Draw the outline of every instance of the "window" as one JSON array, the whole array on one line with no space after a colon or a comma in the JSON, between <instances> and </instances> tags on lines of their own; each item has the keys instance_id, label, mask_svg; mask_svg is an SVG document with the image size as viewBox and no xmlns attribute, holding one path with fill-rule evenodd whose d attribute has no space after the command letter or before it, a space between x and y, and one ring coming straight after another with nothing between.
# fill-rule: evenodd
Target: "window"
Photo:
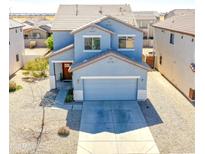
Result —
<instances>
[{"instance_id":1,"label":"window","mask_svg":"<svg viewBox=\"0 0 205 154\"><path fill-rule=\"evenodd\" d=\"M20 32L22 32L22 28L20 28Z\"/></svg>"},{"instance_id":2,"label":"window","mask_svg":"<svg viewBox=\"0 0 205 154\"><path fill-rule=\"evenodd\" d=\"M132 36L120 36L119 39L119 49L134 49L134 37Z\"/></svg>"},{"instance_id":3,"label":"window","mask_svg":"<svg viewBox=\"0 0 205 154\"><path fill-rule=\"evenodd\" d=\"M100 50L100 37L87 37L83 40L85 41L84 45L84 49L87 50Z\"/></svg>"},{"instance_id":4,"label":"window","mask_svg":"<svg viewBox=\"0 0 205 154\"><path fill-rule=\"evenodd\" d=\"M40 39L40 33L33 33L32 35L34 39Z\"/></svg>"},{"instance_id":5,"label":"window","mask_svg":"<svg viewBox=\"0 0 205 154\"><path fill-rule=\"evenodd\" d=\"M172 32L170 35L170 44L174 44L174 34Z\"/></svg>"},{"instance_id":6,"label":"window","mask_svg":"<svg viewBox=\"0 0 205 154\"><path fill-rule=\"evenodd\" d=\"M160 56L159 59L159 63L161 66L162 62L162 56Z\"/></svg>"},{"instance_id":7,"label":"window","mask_svg":"<svg viewBox=\"0 0 205 154\"><path fill-rule=\"evenodd\" d=\"M17 54L16 57L16 62L20 61L19 60L19 54Z\"/></svg>"},{"instance_id":8,"label":"window","mask_svg":"<svg viewBox=\"0 0 205 154\"><path fill-rule=\"evenodd\" d=\"M10 42L9 40L9 44L10 46Z\"/></svg>"},{"instance_id":9,"label":"window","mask_svg":"<svg viewBox=\"0 0 205 154\"><path fill-rule=\"evenodd\" d=\"M24 39L28 39L28 34L25 34L24 37Z\"/></svg>"},{"instance_id":10,"label":"window","mask_svg":"<svg viewBox=\"0 0 205 154\"><path fill-rule=\"evenodd\" d=\"M15 30L16 32L17 34L17 29Z\"/></svg>"},{"instance_id":11,"label":"window","mask_svg":"<svg viewBox=\"0 0 205 154\"><path fill-rule=\"evenodd\" d=\"M181 39L183 39L183 35L182 34Z\"/></svg>"},{"instance_id":12,"label":"window","mask_svg":"<svg viewBox=\"0 0 205 154\"><path fill-rule=\"evenodd\" d=\"M192 42L194 42L194 38L192 38Z\"/></svg>"}]
</instances>

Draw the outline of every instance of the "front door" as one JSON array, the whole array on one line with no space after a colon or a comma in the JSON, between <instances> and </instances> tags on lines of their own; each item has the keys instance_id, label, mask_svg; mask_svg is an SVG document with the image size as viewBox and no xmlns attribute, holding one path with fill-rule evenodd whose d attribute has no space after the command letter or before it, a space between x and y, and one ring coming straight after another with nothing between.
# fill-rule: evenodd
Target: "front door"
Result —
<instances>
[{"instance_id":1,"label":"front door","mask_svg":"<svg viewBox=\"0 0 205 154\"><path fill-rule=\"evenodd\" d=\"M64 80L72 80L72 72L68 71L70 70L71 63L62 63L63 77Z\"/></svg>"}]
</instances>

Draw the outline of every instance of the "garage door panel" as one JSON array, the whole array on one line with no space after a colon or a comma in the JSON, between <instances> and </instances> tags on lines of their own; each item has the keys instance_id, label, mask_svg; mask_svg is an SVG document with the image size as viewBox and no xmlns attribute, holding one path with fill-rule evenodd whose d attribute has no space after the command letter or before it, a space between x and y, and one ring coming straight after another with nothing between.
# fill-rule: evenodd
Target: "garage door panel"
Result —
<instances>
[{"instance_id":1,"label":"garage door panel","mask_svg":"<svg viewBox=\"0 0 205 154\"><path fill-rule=\"evenodd\" d=\"M137 92L137 80L135 79L93 79L91 80L87 79L89 80L84 80L84 94L85 100L136 100Z\"/></svg>"}]
</instances>

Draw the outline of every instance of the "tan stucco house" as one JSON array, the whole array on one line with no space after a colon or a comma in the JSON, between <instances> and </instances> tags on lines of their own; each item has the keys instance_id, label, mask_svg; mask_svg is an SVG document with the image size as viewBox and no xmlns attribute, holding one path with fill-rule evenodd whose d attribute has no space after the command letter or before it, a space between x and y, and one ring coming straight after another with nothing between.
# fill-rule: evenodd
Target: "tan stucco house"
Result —
<instances>
[{"instance_id":1,"label":"tan stucco house","mask_svg":"<svg viewBox=\"0 0 205 154\"><path fill-rule=\"evenodd\" d=\"M190 9L191 13L187 13L179 14L166 19L164 21L153 24L154 30L154 49L156 53L156 57L155 66L159 71L163 75L191 101L194 101L195 97L195 11Z\"/></svg>"}]
</instances>

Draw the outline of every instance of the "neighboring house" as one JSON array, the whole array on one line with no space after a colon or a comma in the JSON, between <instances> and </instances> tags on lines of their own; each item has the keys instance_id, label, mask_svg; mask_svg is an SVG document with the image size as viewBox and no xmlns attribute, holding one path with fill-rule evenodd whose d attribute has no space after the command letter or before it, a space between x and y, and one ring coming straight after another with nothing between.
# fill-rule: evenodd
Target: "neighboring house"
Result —
<instances>
[{"instance_id":1,"label":"neighboring house","mask_svg":"<svg viewBox=\"0 0 205 154\"><path fill-rule=\"evenodd\" d=\"M143 32L139 28L135 27L133 21L134 21L129 5L60 5L52 27L54 39L54 51L49 56L50 78L50 83L51 89L58 88L58 82L61 80L65 81L69 80L72 81L73 86L74 100L76 101L91 100L142 100L146 99L147 89L147 71L150 69L142 61ZM112 16L106 14L108 14L114 15Z\"/></svg>"},{"instance_id":2,"label":"neighboring house","mask_svg":"<svg viewBox=\"0 0 205 154\"><path fill-rule=\"evenodd\" d=\"M25 47L28 48L32 45L33 46L40 48L45 47L47 47L45 42L47 38L51 35L51 26L50 21L35 21L27 20L29 21L25 21L24 24L25 25L23 29L25 42Z\"/></svg>"},{"instance_id":3,"label":"neighboring house","mask_svg":"<svg viewBox=\"0 0 205 154\"><path fill-rule=\"evenodd\" d=\"M143 47L153 47L153 27L151 26L154 22L155 23L160 20L160 14L158 12L154 11L137 11L139 12L134 12L135 18L138 26L142 31L143 29L144 34L143 41Z\"/></svg>"},{"instance_id":4,"label":"neighboring house","mask_svg":"<svg viewBox=\"0 0 205 154\"><path fill-rule=\"evenodd\" d=\"M13 20L9 20L9 76L13 75L16 71L17 71L23 66L22 57L22 53L24 50L24 44L23 33L22 29L23 25Z\"/></svg>"},{"instance_id":5,"label":"neighboring house","mask_svg":"<svg viewBox=\"0 0 205 154\"><path fill-rule=\"evenodd\" d=\"M192 13L178 15L168 18L161 22L154 24L154 49L156 53L156 68L170 81L188 98L191 100L194 100L195 88L195 14L193 10Z\"/></svg>"},{"instance_id":6,"label":"neighboring house","mask_svg":"<svg viewBox=\"0 0 205 154\"><path fill-rule=\"evenodd\" d=\"M195 10L193 9L175 9L167 13L165 13L164 18L166 19L174 16L185 15L191 14L195 13Z\"/></svg>"},{"instance_id":7,"label":"neighboring house","mask_svg":"<svg viewBox=\"0 0 205 154\"><path fill-rule=\"evenodd\" d=\"M25 44L25 47L28 48L31 46L38 47L38 48L47 47L45 42L48 37L49 37L49 33L45 30L39 27L33 26L27 25L29 26L25 26L23 29L24 35Z\"/></svg>"}]
</instances>

